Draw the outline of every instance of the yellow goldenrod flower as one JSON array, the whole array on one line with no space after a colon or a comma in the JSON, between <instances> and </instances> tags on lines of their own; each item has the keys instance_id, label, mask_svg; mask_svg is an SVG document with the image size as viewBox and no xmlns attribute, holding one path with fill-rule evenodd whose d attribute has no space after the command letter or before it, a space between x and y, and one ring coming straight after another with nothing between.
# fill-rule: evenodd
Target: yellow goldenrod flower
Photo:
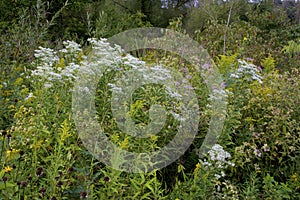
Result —
<instances>
[{"instance_id":1,"label":"yellow goldenrod flower","mask_svg":"<svg viewBox=\"0 0 300 200\"><path fill-rule=\"evenodd\" d=\"M128 147L129 139L127 136L120 144L120 148L123 149L127 149Z\"/></svg>"},{"instance_id":2,"label":"yellow goldenrod flower","mask_svg":"<svg viewBox=\"0 0 300 200\"><path fill-rule=\"evenodd\" d=\"M56 66L56 68L65 69L65 59L64 58L60 58L59 62Z\"/></svg>"},{"instance_id":3,"label":"yellow goldenrod flower","mask_svg":"<svg viewBox=\"0 0 300 200\"><path fill-rule=\"evenodd\" d=\"M18 153L19 151L15 149L10 149L12 150L7 150L6 153L6 161L11 161L9 160L16 159L18 157Z\"/></svg>"},{"instance_id":4,"label":"yellow goldenrod flower","mask_svg":"<svg viewBox=\"0 0 300 200\"><path fill-rule=\"evenodd\" d=\"M60 142L63 144L64 141L71 136L69 124L68 124L67 120L64 120L62 124L60 129L61 133Z\"/></svg>"},{"instance_id":5,"label":"yellow goldenrod flower","mask_svg":"<svg viewBox=\"0 0 300 200\"><path fill-rule=\"evenodd\" d=\"M243 40L246 41L249 39L246 37L244 37Z\"/></svg>"},{"instance_id":6,"label":"yellow goldenrod flower","mask_svg":"<svg viewBox=\"0 0 300 200\"><path fill-rule=\"evenodd\" d=\"M296 181L297 181L297 174L294 174L290 177L293 179Z\"/></svg>"},{"instance_id":7,"label":"yellow goldenrod flower","mask_svg":"<svg viewBox=\"0 0 300 200\"><path fill-rule=\"evenodd\" d=\"M195 176L198 172L201 166L201 165L202 164L198 163L197 162L196 167L194 170L194 174Z\"/></svg>"},{"instance_id":8,"label":"yellow goldenrod flower","mask_svg":"<svg viewBox=\"0 0 300 200\"><path fill-rule=\"evenodd\" d=\"M11 170L14 169L9 166L6 166L8 167L5 167L4 171L7 172L13 171Z\"/></svg>"},{"instance_id":9,"label":"yellow goldenrod flower","mask_svg":"<svg viewBox=\"0 0 300 200\"><path fill-rule=\"evenodd\" d=\"M178 168L177 169L178 173L179 173L183 172L183 174L185 169L183 165L179 164L178 163Z\"/></svg>"},{"instance_id":10,"label":"yellow goldenrod flower","mask_svg":"<svg viewBox=\"0 0 300 200\"><path fill-rule=\"evenodd\" d=\"M157 142L158 138L159 137L155 135L151 135L150 138L151 141L156 142Z\"/></svg>"},{"instance_id":11,"label":"yellow goldenrod flower","mask_svg":"<svg viewBox=\"0 0 300 200\"><path fill-rule=\"evenodd\" d=\"M11 96L12 95L14 91L12 90L5 90L4 92L3 90L3 95L7 97L7 96Z\"/></svg>"},{"instance_id":12,"label":"yellow goldenrod flower","mask_svg":"<svg viewBox=\"0 0 300 200\"><path fill-rule=\"evenodd\" d=\"M120 134L116 133L111 136L111 140L115 143L117 143L119 140L119 135Z\"/></svg>"},{"instance_id":13,"label":"yellow goldenrod flower","mask_svg":"<svg viewBox=\"0 0 300 200\"><path fill-rule=\"evenodd\" d=\"M19 79L18 77L14 83L15 86L21 85L23 82L23 80L20 76Z\"/></svg>"},{"instance_id":14,"label":"yellow goldenrod flower","mask_svg":"<svg viewBox=\"0 0 300 200\"><path fill-rule=\"evenodd\" d=\"M41 139L39 140L34 144L30 146L30 148L37 149L38 149L43 145L44 141L44 140Z\"/></svg>"},{"instance_id":15,"label":"yellow goldenrod flower","mask_svg":"<svg viewBox=\"0 0 300 200\"><path fill-rule=\"evenodd\" d=\"M9 156L11 153L17 151L14 149L9 149L6 151L6 155Z\"/></svg>"},{"instance_id":16,"label":"yellow goldenrod flower","mask_svg":"<svg viewBox=\"0 0 300 200\"><path fill-rule=\"evenodd\" d=\"M84 54L83 53L81 50L78 54L78 60L80 63L83 59Z\"/></svg>"},{"instance_id":17,"label":"yellow goldenrod flower","mask_svg":"<svg viewBox=\"0 0 300 200\"><path fill-rule=\"evenodd\" d=\"M23 88L20 92L20 94L24 94L22 95L27 94L29 93L29 89L27 88Z\"/></svg>"}]
</instances>

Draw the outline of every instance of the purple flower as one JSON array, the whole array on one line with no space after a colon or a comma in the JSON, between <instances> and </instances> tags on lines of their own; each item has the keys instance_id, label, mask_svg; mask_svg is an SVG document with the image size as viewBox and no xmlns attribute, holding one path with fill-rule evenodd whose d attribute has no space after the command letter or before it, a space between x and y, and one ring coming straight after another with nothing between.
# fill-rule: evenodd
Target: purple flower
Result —
<instances>
[{"instance_id":1,"label":"purple flower","mask_svg":"<svg viewBox=\"0 0 300 200\"><path fill-rule=\"evenodd\" d=\"M201 67L202 69L206 69L206 70L210 68L211 64L205 63L207 64L202 65Z\"/></svg>"},{"instance_id":2,"label":"purple flower","mask_svg":"<svg viewBox=\"0 0 300 200\"><path fill-rule=\"evenodd\" d=\"M257 132L253 132L252 135L254 137L257 139L260 135L261 134Z\"/></svg>"},{"instance_id":3,"label":"purple flower","mask_svg":"<svg viewBox=\"0 0 300 200\"><path fill-rule=\"evenodd\" d=\"M250 57L244 59L251 62L255 61L254 60L253 58L248 58Z\"/></svg>"},{"instance_id":4,"label":"purple flower","mask_svg":"<svg viewBox=\"0 0 300 200\"><path fill-rule=\"evenodd\" d=\"M261 157L261 150L259 149L255 149L254 152L255 156L260 157Z\"/></svg>"},{"instance_id":5,"label":"purple flower","mask_svg":"<svg viewBox=\"0 0 300 200\"><path fill-rule=\"evenodd\" d=\"M220 87L223 89L227 88L226 87L226 82L221 82Z\"/></svg>"}]
</instances>

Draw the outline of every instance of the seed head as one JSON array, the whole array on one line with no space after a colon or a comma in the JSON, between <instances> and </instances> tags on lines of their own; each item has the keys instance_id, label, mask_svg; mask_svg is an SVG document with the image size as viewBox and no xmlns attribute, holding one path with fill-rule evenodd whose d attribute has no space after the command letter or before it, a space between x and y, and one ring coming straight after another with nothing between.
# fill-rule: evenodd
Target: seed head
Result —
<instances>
[{"instance_id":1,"label":"seed head","mask_svg":"<svg viewBox=\"0 0 300 200\"><path fill-rule=\"evenodd\" d=\"M2 179L3 182L6 182L8 179L5 175Z\"/></svg>"},{"instance_id":2,"label":"seed head","mask_svg":"<svg viewBox=\"0 0 300 200\"><path fill-rule=\"evenodd\" d=\"M25 181L21 183L22 188L23 187L27 187L28 183Z\"/></svg>"},{"instance_id":3,"label":"seed head","mask_svg":"<svg viewBox=\"0 0 300 200\"><path fill-rule=\"evenodd\" d=\"M88 196L86 191L80 193L80 198L87 198L87 196Z\"/></svg>"}]
</instances>

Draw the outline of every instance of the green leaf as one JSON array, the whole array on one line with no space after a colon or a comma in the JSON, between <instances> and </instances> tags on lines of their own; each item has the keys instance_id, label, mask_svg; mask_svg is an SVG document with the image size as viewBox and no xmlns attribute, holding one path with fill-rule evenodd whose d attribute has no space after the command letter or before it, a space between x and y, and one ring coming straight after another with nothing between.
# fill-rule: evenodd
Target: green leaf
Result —
<instances>
[{"instance_id":1,"label":"green leaf","mask_svg":"<svg viewBox=\"0 0 300 200\"><path fill-rule=\"evenodd\" d=\"M5 172L4 168L0 173L0 179L2 179L3 175L4 177Z\"/></svg>"},{"instance_id":2,"label":"green leaf","mask_svg":"<svg viewBox=\"0 0 300 200\"><path fill-rule=\"evenodd\" d=\"M4 182L0 182L0 190L2 190L6 188L4 187L9 188L13 187L16 185L14 183L6 182L6 187L4 183Z\"/></svg>"}]
</instances>

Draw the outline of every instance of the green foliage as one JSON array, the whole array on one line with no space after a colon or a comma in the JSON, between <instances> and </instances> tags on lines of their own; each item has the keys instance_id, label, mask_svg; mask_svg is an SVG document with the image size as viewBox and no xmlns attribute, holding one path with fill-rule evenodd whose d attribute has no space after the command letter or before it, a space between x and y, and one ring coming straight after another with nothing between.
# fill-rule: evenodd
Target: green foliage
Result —
<instances>
[{"instance_id":1,"label":"green foliage","mask_svg":"<svg viewBox=\"0 0 300 200\"><path fill-rule=\"evenodd\" d=\"M255 84L250 85L249 90L234 96L234 102L239 102L239 109L236 110L239 114L237 129L231 130L231 142L235 144L236 167L234 172L239 181L243 180L245 171L249 171L247 174L254 170L258 173L269 173L273 176L281 181L286 181L292 174L297 172L299 155L296 149L299 148L299 124L294 120L294 116L298 116L299 109L293 106L299 95L299 90L292 87L292 82L299 84L298 75L298 71L294 70L291 79L291 74L286 74L282 76L274 74L265 76L263 85ZM246 101L241 101L241 94ZM234 126L235 121L232 121ZM250 165L247 163L253 163Z\"/></svg>"},{"instance_id":2,"label":"green foliage","mask_svg":"<svg viewBox=\"0 0 300 200\"><path fill-rule=\"evenodd\" d=\"M224 55L220 55L217 59L217 63L220 73L225 76L228 77L232 71L238 67L237 56L239 55L235 54L234 55L228 56Z\"/></svg>"},{"instance_id":3,"label":"green foliage","mask_svg":"<svg viewBox=\"0 0 300 200\"><path fill-rule=\"evenodd\" d=\"M268 174L264 177L263 182L263 188L266 192L265 197L265 199L275 199L273 198L280 199L289 199L291 198L290 193L291 195L292 191L289 187L288 189L288 185L284 184L283 183L279 185L278 182L275 181L273 177L270 176L270 174Z\"/></svg>"},{"instance_id":4,"label":"green foliage","mask_svg":"<svg viewBox=\"0 0 300 200\"><path fill-rule=\"evenodd\" d=\"M300 28L293 18L288 18L286 9L274 6L274 1L264 1L258 4L249 4L245 1L224 2L219 5L210 1L198 1L201 6L191 8L182 1L168 1L168 7L162 7L162 2L157 0L141 1L101 1L69 0L67 4L64 0L54 1L21 1L0 1L0 48L0 141L0 199L85 199L234 199L300 199L300 136L299 107L300 101L299 42ZM149 49L136 52L139 59L145 61L149 66L160 65L180 72L194 88L199 99L198 103L201 110L199 125L199 132L190 148L175 162L163 169L145 173L131 174L115 170L96 160L86 149L78 135L75 125L71 118L71 90L78 67L82 67L87 54L93 49L90 45L82 49L76 42L60 42L67 39L81 41L83 45L88 37L108 37L130 28L156 26L167 27L182 33L189 33L210 52L225 80L224 89L227 99L227 116L222 134L218 142L222 150L216 155L226 155L222 161L228 165L220 167L220 162L210 153L199 160L197 150L201 145L207 131L211 114L209 107L211 97L199 72L189 63L178 56L164 51ZM99 82L96 90L95 105L99 121L110 140L122 149L135 152L149 152L154 151L165 145L173 138L178 122L176 118L177 111L167 116L166 124L157 135L141 139L129 136L121 130L113 117L111 106L112 87L130 66L124 63L119 66L122 70L105 71ZM150 112L151 105L160 104L171 110L181 103L170 96L162 85L149 84L134 91L126 113L137 125L144 126L151 123ZM226 51L224 52L224 37L229 11L232 5L232 13L226 35ZM112 159L114 165L122 165L126 160ZM58 48L52 50L38 47L39 45ZM36 73L45 73L45 76L30 76ZM69 71L72 75L66 76L62 72ZM119 54L122 59L127 55Z\"/></svg>"},{"instance_id":5,"label":"green foliage","mask_svg":"<svg viewBox=\"0 0 300 200\"><path fill-rule=\"evenodd\" d=\"M191 10L187 13L187 17L184 20L184 26L188 33L194 35L196 31L203 31L209 27L211 22L218 22L225 25L227 21L231 6L233 11L230 17L230 22L237 22L241 19L246 18L245 14L252 6L245 1L219 2L221 1L208 1L204 0L202 1L198 1L199 6L189 9ZM219 30L214 30L217 31Z\"/></svg>"},{"instance_id":6,"label":"green foliage","mask_svg":"<svg viewBox=\"0 0 300 200\"><path fill-rule=\"evenodd\" d=\"M298 39L298 42L297 42L293 40L292 41L288 41L288 45L285 45L282 50L282 52L289 54L293 57L294 56L299 55L300 51L300 39Z\"/></svg>"},{"instance_id":7,"label":"green foliage","mask_svg":"<svg viewBox=\"0 0 300 200\"><path fill-rule=\"evenodd\" d=\"M251 13L247 13L247 17L250 23L255 26L259 29L263 31L269 32L274 29L281 29L281 28L289 26L290 23L286 13L284 10L279 7L275 9L265 10L263 12L259 9L255 8L253 8ZM263 36L268 37L267 33Z\"/></svg>"},{"instance_id":8,"label":"green foliage","mask_svg":"<svg viewBox=\"0 0 300 200\"><path fill-rule=\"evenodd\" d=\"M88 14L88 18L89 36L98 38L101 37L109 37L123 31L134 28L141 27L149 27L152 25L147 21L145 21L146 16L142 13L138 12L134 14L119 13L119 15L117 10L111 10L107 9L109 10L104 10L100 11L94 21L93 22L90 18L89 13ZM111 15L108 13L115 13L115 15ZM92 15L91 18L93 18Z\"/></svg>"},{"instance_id":9,"label":"green foliage","mask_svg":"<svg viewBox=\"0 0 300 200\"><path fill-rule=\"evenodd\" d=\"M271 56L273 55L269 55L268 57L262 60L261 65L263 67L263 71L266 73L269 73L274 72L275 68L275 61L273 57Z\"/></svg>"}]
</instances>

